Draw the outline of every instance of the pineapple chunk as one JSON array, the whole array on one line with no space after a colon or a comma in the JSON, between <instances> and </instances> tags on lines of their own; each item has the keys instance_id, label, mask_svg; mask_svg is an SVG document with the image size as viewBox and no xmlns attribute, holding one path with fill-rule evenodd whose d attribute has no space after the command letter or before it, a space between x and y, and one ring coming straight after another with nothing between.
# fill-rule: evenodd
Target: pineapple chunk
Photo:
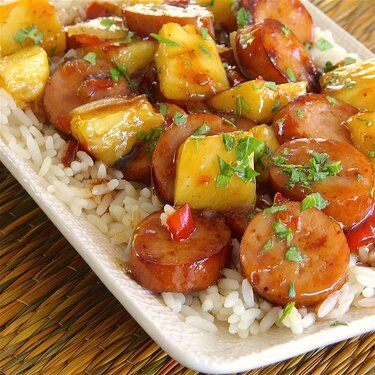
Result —
<instances>
[{"instance_id":1,"label":"pineapple chunk","mask_svg":"<svg viewBox=\"0 0 375 375\"><path fill-rule=\"evenodd\" d=\"M72 135L93 155L98 159L108 165L112 165L122 157L130 152L133 148L137 141L139 132L143 132L147 133L153 128L162 126L164 120L162 115L156 112L148 101L145 96L140 96L130 99L118 98L104 99L81 106L75 109L71 113L71 127Z\"/></svg>"},{"instance_id":2,"label":"pineapple chunk","mask_svg":"<svg viewBox=\"0 0 375 375\"><path fill-rule=\"evenodd\" d=\"M217 1L197 0L197 4L206 8L211 11L214 17L214 21L215 25L221 25L225 26L228 30L235 30L237 25L236 26L236 21L235 12L232 11L232 7L234 2L233 0L221 0Z\"/></svg>"},{"instance_id":3,"label":"pineapple chunk","mask_svg":"<svg viewBox=\"0 0 375 375\"><path fill-rule=\"evenodd\" d=\"M229 113L236 113L238 116L250 119L258 123L271 123L275 113L293 99L306 93L306 82L299 82L276 85L272 82L268 82L258 79L245 82L216 95L209 99L208 103L214 110Z\"/></svg>"},{"instance_id":4,"label":"pineapple chunk","mask_svg":"<svg viewBox=\"0 0 375 375\"><path fill-rule=\"evenodd\" d=\"M229 88L229 83L215 43L209 34L202 36L201 31L192 25L181 26L176 23L166 23L159 32L159 44L155 58L160 86L161 92L167 99L174 100L202 100Z\"/></svg>"},{"instance_id":5,"label":"pineapple chunk","mask_svg":"<svg viewBox=\"0 0 375 375\"><path fill-rule=\"evenodd\" d=\"M340 67L330 72L324 74L320 79L320 83L322 87L322 92L335 98L352 105L361 110L371 111L375 111L375 102L374 98L375 92L375 57L368 60Z\"/></svg>"},{"instance_id":6,"label":"pineapple chunk","mask_svg":"<svg viewBox=\"0 0 375 375\"><path fill-rule=\"evenodd\" d=\"M354 115L346 121L346 123L351 133L351 136L353 143L357 149L365 155L371 162L375 168L375 112L365 112Z\"/></svg>"},{"instance_id":7,"label":"pineapple chunk","mask_svg":"<svg viewBox=\"0 0 375 375\"><path fill-rule=\"evenodd\" d=\"M246 178L244 182L236 173L229 171L230 178L224 176L229 173L227 169L220 168L219 163L219 157L231 167L235 167L239 165L237 159L239 150L236 149L238 144L245 141L253 140L251 132L234 132L224 135L234 141L234 146L229 152L225 146L223 135L216 135L195 139L191 137L186 140L180 147L178 152L175 191L175 205L181 205L187 203L193 208L198 209L208 208L211 209L223 210L240 207L250 207L255 204L256 196L256 186L254 178ZM246 153L244 161L253 173L254 161L254 152Z\"/></svg>"},{"instance_id":8,"label":"pineapple chunk","mask_svg":"<svg viewBox=\"0 0 375 375\"><path fill-rule=\"evenodd\" d=\"M47 54L39 45L22 49L8 56L0 58L0 86L7 90L14 98L19 106L24 108L28 102L36 101L42 95L49 76L49 66Z\"/></svg>"},{"instance_id":9,"label":"pineapple chunk","mask_svg":"<svg viewBox=\"0 0 375 375\"><path fill-rule=\"evenodd\" d=\"M62 27L61 23L56 14L54 6L50 4L48 0L18 0L8 3L0 3L0 56L6 56L26 46L37 44L38 40L34 41L27 37L22 43L15 33L25 31L29 28L33 28L35 33L41 32L41 46L46 50L49 55L57 54L65 51L66 44L65 33Z\"/></svg>"}]
</instances>

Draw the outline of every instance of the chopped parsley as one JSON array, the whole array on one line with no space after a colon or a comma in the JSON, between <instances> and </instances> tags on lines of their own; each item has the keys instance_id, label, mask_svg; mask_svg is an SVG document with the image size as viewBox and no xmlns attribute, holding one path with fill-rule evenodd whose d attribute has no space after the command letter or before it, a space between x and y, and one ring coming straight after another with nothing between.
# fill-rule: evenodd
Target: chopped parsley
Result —
<instances>
[{"instance_id":1,"label":"chopped parsley","mask_svg":"<svg viewBox=\"0 0 375 375\"><path fill-rule=\"evenodd\" d=\"M146 148L146 152L150 155L151 155L157 143L158 139L163 131L163 127L157 127L150 129L149 133L142 131L138 133L138 138L144 142L146 142L144 143L150 142L149 146Z\"/></svg>"},{"instance_id":2,"label":"chopped parsley","mask_svg":"<svg viewBox=\"0 0 375 375\"><path fill-rule=\"evenodd\" d=\"M283 25L281 29L285 36L288 36L290 34L290 30L288 26L287 25Z\"/></svg>"},{"instance_id":3,"label":"chopped parsley","mask_svg":"<svg viewBox=\"0 0 375 375\"><path fill-rule=\"evenodd\" d=\"M168 112L168 109L167 104L163 103L162 104L161 103L159 107L160 113L164 116L166 116Z\"/></svg>"},{"instance_id":4,"label":"chopped parsley","mask_svg":"<svg viewBox=\"0 0 375 375\"><path fill-rule=\"evenodd\" d=\"M218 156L218 161L220 172L220 173L216 178L216 185L215 183L216 188L221 188L227 186L233 173L233 172L229 164L227 163L222 159Z\"/></svg>"},{"instance_id":5,"label":"chopped parsley","mask_svg":"<svg viewBox=\"0 0 375 375\"><path fill-rule=\"evenodd\" d=\"M305 49L309 51L310 49L311 51L312 47L311 43L308 42L304 44Z\"/></svg>"},{"instance_id":6,"label":"chopped parsley","mask_svg":"<svg viewBox=\"0 0 375 375\"><path fill-rule=\"evenodd\" d=\"M237 9L238 9L239 4L239 0L232 0L231 6L230 7L230 11L233 12Z\"/></svg>"},{"instance_id":7,"label":"chopped parsley","mask_svg":"<svg viewBox=\"0 0 375 375\"><path fill-rule=\"evenodd\" d=\"M201 52L205 54L205 55L210 57L211 55L209 51L202 45L200 44L198 47Z\"/></svg>"},{"instance_id":8,"label":"chopped parsley","mask_svg":"<svg viewBox=\"0 0 375 375\"><path fill-rule=\"evenodd\" d=\"M233 149L235 140L234 137L226 133L222 133L222 137L224 146L226 150L227 151L231 151Z\"/></svg>"},{"instance_id":9,"label":"chopped parsley","mask_svg":"<svg viewBox=\"0 0 375 375\"><path fill-rule=\"evenodd\" d=\"M130 43L133 39L135 35L135 32L131 31L128 31L128 32L125 38L124 37L124 42L126 43Z\"/></svg>"},{"instance_id":10,"label":"chopped parsley","mask_svg":"<svg viewBox=\"0 0 375 375\"><path fill-rule=\"evenodd\" d=\"M276 99L272 106L271 112L273 113L277 112L278 109L280 105L280 99Z\"/></svg>"},{"instance_id":11,"label":"chopped parsley","mask_svg":"<svg viewBox=\"0 0 375 375\"><path fill-rule=\"evenodd\" d=\"M273 205L273 206L266 208L263 211L263 213L267 215L270 214L274 214L278 212L285 211L289 208L285 205Z\"/></svg>"},{"instance_id":12,"label":"chopped parsley","mask_svg":"<svg viewBox=\"0 0 375 375\"><path fill-rule=\"evenodd\" d=\"M275 82L271 81L265 81L265 86L272 90L276 91L277 90L277 86Z\"/></svg>"},{"instance_id":13,"label":"chopped parsley","mask_svg":"<svg viewBox=\"0 0 375 375\"><path fill-rule=\"evenodd\" d=\"M312 183L318 181L322 181L329 176L335 176L342 170L341 161L336 161L330 160L327 154L321 154L313 151L311 159L305 165L286 164L286 158L279 156L272 158L272 162L277 166L282 167L282 173L288 175L289 179L287 186L287 188L292 188L297 184L307 188L311 187Z\"/></svg>"},{"instance_id":14,"label":"chopped parsley","mask_svg":"<svg viewBox=\"0 0 375 375\"><path fill-rule=\"evenodd\" d=\"M259 255L262 255L267 252L271 250L273 246L273 240L274 239L270 238L263 247L260 252Z\"/></svg>"},{"instance_id":15,"label":"chopped parsley","mask_svg":"<svg viewBox=\"0 0 375 375\"><path fill-rule=\"evenodd\" d=\"M294 262L301 262L303 259L304 258L302 254L296 246L292 246L288 248L284 256L284 259Z\"/></svg>"},{"instance_id":16,"label":"chopped parsley","mask_svg":"<svg viewBox=\"0 0 375 375\"><path fill-rule=\"evenodd\" d=\"M337 104L338 102L336 99L328 95L327 94L326 98L328 102L332 105Z\"/></svg>"},{"instance_id":17,"label":"chopped parsley","mask_svg":"<svg viewBox=\"0 0 375 375\"><path fill-rule=\"evenodd\" d=\"M352 57L346 57L344 60L344 65L348 65L352 64L356 62L356 59Z\"/></svg>"},{"instance_id":18,"label":"chopped parsley","mask_svg":"<svg viewBox=\"0 0 375 375\"><path fill-rule=\"evenodd\" d=\"M282 322L291 312L295 306L295 302L289 302L283 310L281 315L279 319L279 322Z\"/></svg>"},{"instance_id":19,"label":"chopped parsley","mask_svg":"<svg viewBox=\"0 0 375 375\"><path fill-rule=\"evenodd\" d=\"M337 65L333 65L332 62L328 61L327 61L323 69L324 72L326 73L331 71L337 68Z\"/></svg>"},{"instance_id":20,"label":"chopped parsley","mask_svg":"<svg viewBox=\"0 0 375 375\"><path fill-rule=\"evenodd\" d=\"M243 96L237 96L236 101L236 112L237 116L241 117L243 113L244 112L249 113L250 109L249 105L246 100Z\"/></svg>"},{"instance_id":21,"label":"chopped parsley","mask_svg":"<svg viewBox=\"0 0 375 375\"><path fill-rule=\"evenodd\" d=\"M286 73L288 78L291 82L295 82L297 81L293 71L289 66L286 70Z\"/></svg>"},{"instance_id":22,"label":"chopped parsley","mask_svg":"<svg viewBox=\"0 0 375 375\"><path fill-rule=\"evenodd\" d=\"M113 61L116 67L124 77L130 86L130 87L134 88L138 87L138 83L134 81L131 80L127 71L126 67L119 64L118 62L114 61Z\"/></svg>"},{"instance_id":23,"label":"chopped parsley","mask_svg":"<svg viewBox=\"0 0 375 375\"><path fill-rule=\"evenodd\" d=\"M34 24L32 24L28 26L29 27L19 29L14 35L13 37L17 42L22 43L26 41L26 39L29 39L33 41L35 45L39 45L42 40L44 35L43 32L39 31L38 27Z\"/></svg>"},{"instance_id":24,"label":"chopped parsley","mask_svg":"<svg viewBox=\"0 0 375 375\"><path fill-rule=\"evenodd\" d=\"M297 109L296 111L297 117L301 118L303 114L303 110L301 109Z\"/></svg>"},{"instance_id":25,"label":"chopped parsley","mask_svg":"<svg viewBox=\"0 0 375 375\"><path fill-rule=\"evenodd\" d=\"M370 150L369 152L368 150L368 155L370 158L374 158L375 156L375 151L374 150Z\"/></svg>"},{"instance_id":26,"label":"chopped parsley","mask_svg":"<svg viewBox=\"0 0 375 375\"><path fill-rule=\"evenodd\" d=\"M210 130L210 128L207 124L203 122L203 124L189 137L197 139L200 138L204 138Z\"/></svg>"},{"instance_id":27,"label":"chopped parsley","mask_svg":"<svg viewBox=\"0 0 375 375\"><path fill-rule=\"evenodd\" d=\"M201 35L204 40L208 40L209 39L208 36L208 29L204 27L202 27L200 31L201 31Z\"/></svg>"},{"instance_id":28,"label":"chopped parsley","mask_svg":"<svg viewBox=\"0 0 375 375\"><path fill-rule=\"evenodd\" d=\"M361 181L365 178L364 177L362 174L358 173L356 175L357 181Z\"/></svg>"},{"instance_id":29,"label":"chopped parsley","mask_svg":"<svg viewBox=\"0 0 375 375\"><path fill-rule=\"evenodd\" d=\"M237 26L240 28L243 28L253 21L253 18L250 12L244 8L242 7L240 7L237 12L236 18L237 22Z\"/></svg>"},{"instance_id":30,"label":"chopped parsley","mask_svg":"<svg viewBox=\"0 0 375 375\"><path fill-rule=\"evenodd\" d=\"M292 229L287 227L287 225L280 220L273 222L273 229L275 234L279 241L283 240L285 239L287 243L288 247L293 237L293 234Z\"/></svg>"},{"instance_id":31,"label":"chopped parsley","mask_svg":"<svg viewBox=\"0 0 375 375\"><path fill-rule=\"evenodd\" d=\"M150 33L150 36L162 43L166 44L167 46L178 47L179 47L179 44L172 40L166 38L155 33Z\"/></svg>"},{"instance_id":32,"label":"chopped parsley","mask_svg":"<svg viewBox=\"0 0 375 375\"><path fill-rule=\"evenodd\" d=\"M84 57L83 59L88 62L91 64L89 65L95 66L97 61L97 55L93 52L88 52Z\"/></svg>"},{"instance_id":33,"label":"chopped parsley","mask_svg":"<svg viewBox=\"0 0 375 375\"><path fill-rule=\"evenodd\" d=\"M115 20L111 18L103 18L100 22L101 25L107 29L110 29L111 27L115 22Z\"/></svg>"},{"instance_id":34,"label":"chopped parsley","mask_svg":"<svg viewBox=\"0 0 375 375\"><path fill-rule=\"evenodd\" d=\"M110 68L109 71L111 78L116 82L118 82L121 74L119 70L115 68Z\"/></svg>"},{"instance_id":35,"label":"chopped parsley","mask_svg":"<svg viewBox=\"0 0 375 375\"><path fill-rule=\"evenodd\" d=\"M329 203L329 201L325 200L321 195L320 193L316 192L305 197L302 201L302 205L301 212L302 212L314 207L320 210L326 208Z\"/></svg>"},{"instance_id":36,"label":"chopped parsley","mask_svg":"<svg viewBox=\"0 0 375 375\"><path fill-rule=\"evenodd\" d=\"M330 324L331 327L340 326L347 326L349 325L345 322L342 322L337 320Z\"/></svg>"},{"instance_id":37,"label":"chopped parsley","mask_svg":"<svg viewBox=\"0 0 375 375\"><path fill-rule=\"evenodd\" d=\"M344 88L353 88L356 84L356 82L354 81L350 81L350 80L344 83Z\"/></svg>"},{"instance_id":38,"label":"chopped parsley","mask_svg":"<svg viewBox=\"0 0 375 375\"><path fill-rule=\"evenodd\" d=\"M173 123L177 125L178 126L180 126L186 123L187 119L187 115L181 112L176 112L173 117Z\"/></svg>"},{"instance_id":39,"label":"chopped parsley","mask_svg":"<svg viewBox=\"0 0 375 375\"><path fill-rule=\"evenodd\" d=\"M258 83L254 81L253 83L252 81L252 86L255 90L259 90L261 87L262 86Z\"/></svg>"},{"instance_id":40,"label":"chopped parsley","mask_svg":"<svg viewBox=\"0 0 375 375\"><path fill-rule=\"evenodd\" d=\"M294 283L290 283L289 286L288 290L288 294L289 298L294 298L296 297L296 293Z\"/></svg>"},{"instance_id":41,"label":"chopped parsley","mask_svg":"<svg viewBox=\"0 0 375 375\"><path fill-rule=\"evenodd\" d=\"M335 46L324 38L319 38L316 42L315 44L317 48L321 51L325 51L333 48Z\"/></svg>"}]
</instances>

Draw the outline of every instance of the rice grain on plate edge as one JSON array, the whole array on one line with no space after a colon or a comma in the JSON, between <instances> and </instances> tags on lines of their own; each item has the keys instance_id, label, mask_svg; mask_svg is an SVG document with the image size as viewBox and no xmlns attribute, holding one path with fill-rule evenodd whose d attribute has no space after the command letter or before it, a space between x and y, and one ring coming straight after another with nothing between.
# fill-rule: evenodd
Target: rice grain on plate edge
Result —
<instances>
[{"instance_id":1,"label":"rice grain on plate edge","mask_svg":"<svg viewBox=\"0 0 375 375\"><path fill-rule=\"evenodd\" d=\"M30 108L23 111L17 107L12 97L0 88L0 134L11 149L21 158L29 161L44 183L47 190L67 205L75 216L85 215L89 221L108 237L112 244L122 246L128 253L133 231L143 218L162 207L161 203L149 188L143 188L124 180L121 172L92 159L88 154L82 151L77 153L78 160L73 161L67 169L60 162L60 157L66 142L52 127L40 123ZM180 314L187 324L206 331L213 332L217 330L216 322L226 322L229 332L243 338L265 332L273 326L288 327L294 333L300 333L319 319L336 320L341 319L351 306L360 307L375 307L375 268L356 265L359 258L352 253L348 272L349 276L348 282L338 291L332 294L315 309L297 308L291 306L285 318L280 322L283 309L272 305L254 294L249 282L242 276L239 261L239 243L233 239L234 250L231 269L224 269L222 278L217 285L211 286L207 290L191 295L185 295L178 293L162 293L163 302L172 310ZM316 40L324 36L334 47L328 51L321 51L313 46L311 53L317 65L323 68L328 59L333 65L349 55L346 51L335 43L329 32L316 29ZM69 23L84 18L84 8L90 1L55 0L58 9L58 13L64 23ZM359 255L362 262L372 262L365 249L361 249Z\"/></svg>"}]
</instances>

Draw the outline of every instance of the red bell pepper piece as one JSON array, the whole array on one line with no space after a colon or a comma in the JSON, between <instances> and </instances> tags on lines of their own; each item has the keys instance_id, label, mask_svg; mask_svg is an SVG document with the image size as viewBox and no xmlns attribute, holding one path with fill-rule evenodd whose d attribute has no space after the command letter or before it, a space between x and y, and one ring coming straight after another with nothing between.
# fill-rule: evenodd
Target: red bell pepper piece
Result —
<instances>
[{"instance_id":1,"label":"red bell pepper piece","mask_svg":"<svg viewBox=\"0 0 375 375\"><path fill-rule=\"evenodd\" d=\"M113 86L114 82L111 78L92 78L88 81L88 85L96 89L105 89L109 88Z\"/></svg>"},{"instance_id":2,"label":"red bell pepper piece","mask_svg":"<svg viewBox=\"0 0 375 375\"><path fill-rule=\"evenodd\" d=\"M83 45L90 46L94 46L102 44L104 41L104 40L99 38L99 37L92 35L75 35L74 37L75 41Z\"/></svg>"},{"instance_id":3,"label":"red bell pepper piece","mask_svg":"<svg viewBox=\"0 0 375 375\"><path fill-rule=\"evenodd\" d=\"M67 143L64 151L61 158L61 161L65 167L69 167L72 161L75 160L77 151L78 151L78 144L75 142L71 140L70 139Z\"/></svg>"},{"instance_id":4,"label":"red bell pepper piece","mask_svg":"<svg viewBox=\"0 0 375 375\"><path fill-rule=\"evenodd\" d=\"M357 252L358 248L375 242L375 211L373 210L372 214L361 224L353 229L349 230L346 234L347 239L349 247L352 252Z\"/></svg>"},{"instance_id":5,"label":"red bell pepper piece","mask_svg":"<svg viewBox=\"0 0 375 375\"><path fill-rule=\"evenodd\" d=\"M113 4L107 3L100 3L95 1L89 5L86 10L86 13L87 19L94 19L100 17L107 17L113 15L115 12L115 8Z\"/></svg>"},{"instance_id":6,"label":"red bell pepper piece","mask_svg":"<svg viewBox=\"0 0 375 375\"><path fill-rule=\"evenodd\" d=\"M167 223L169 227L171 233L174 240L178 241L187 239L194 231L196 227L193 218L189 205L185 203L185 205L176 210L177 211L167 219Z\"/></svg>"}]
</instances>

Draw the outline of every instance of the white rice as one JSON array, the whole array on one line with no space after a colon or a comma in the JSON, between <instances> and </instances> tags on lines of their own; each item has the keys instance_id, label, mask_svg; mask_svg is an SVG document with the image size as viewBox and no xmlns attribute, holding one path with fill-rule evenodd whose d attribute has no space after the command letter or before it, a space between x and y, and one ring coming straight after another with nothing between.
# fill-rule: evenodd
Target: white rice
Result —
<instances>
[{"instance_id":1,"label":"white rice","mask_svg":"<svg viewBox=\"0 0 375 375\"><path fill-rule=\"evenodd\" d=\"M11 149L22 159L28 161L45 185L47 192L53 194L70 208L74 216L84 215L90 223L107 235L112 244L120 246L126 251L129 247L133 231L142 219L151 213L162 208L160 201L148 187L138 188L124 179L121 172L92 159L86 152L78 151L76 159L66 168L60 162L61 151L67 142L50 126L40 123L30 108L23 110L19 109L11 96L0 88L0 135ZM265 332L274 326L289 328L294 334L299 334L319 320L336 320L342 317L350 308L375 307L375 268L355 265L359 262L375 264L375 249L362 248L359 253L359 258L352 254L349 269L349 280L340 290L332 294L315 309L293 308L283 321L279 321L282 311L281 307L275 306L255 295L250 284L242 275L239 260L239 242L233 239L232 268L225 268L217 285L212 286L202 292L184 296L180 293L162 293L161 297L166 306L180 315L188 325L213 333L217 331L217 322L227 323L228 332L243 338ZM330 60L333 65L348 56L347 52L335 43L330 32L316 29L316 39L325 38L335 47L323 52L313 46L311 53L316 64L322 67ZM89 0L55 0L60 17L65 24L84 18L84 9ZM174 211L173 207L166 205L161 218L165 225L167 219Z\"/></svg>"}]
</instances>

